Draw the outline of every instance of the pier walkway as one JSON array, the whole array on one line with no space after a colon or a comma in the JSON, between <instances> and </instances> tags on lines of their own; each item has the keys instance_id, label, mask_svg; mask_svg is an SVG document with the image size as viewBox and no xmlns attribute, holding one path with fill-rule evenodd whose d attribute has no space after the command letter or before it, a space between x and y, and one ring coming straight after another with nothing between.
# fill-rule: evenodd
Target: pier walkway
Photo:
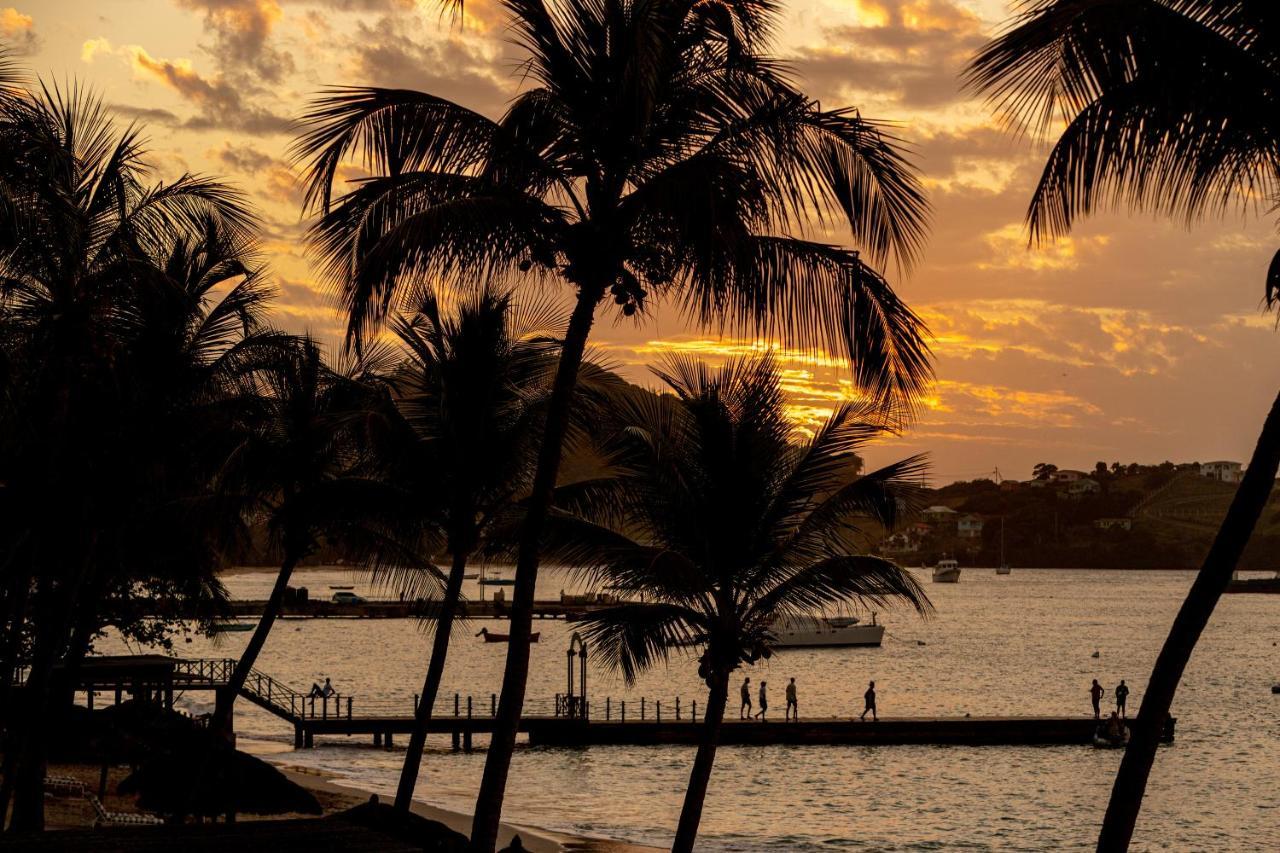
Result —
<instances>
[{"instance_id":1,"label":"pier walkway","mask_svg":"<svg viewBox=\"0 0 1280 853\"><path fill-rule=\"evenodd\" d=\"M807 718L797 722L726 719L720 741L724 745L804 744L809 745L1075 745L1091 743L1097 722L1085 715L1077 717L882 717L877 723L853 718ZM551 704L526 703L520 729L534 746L652 745L697 743L702 722L697 702L623 701L584 702L581 696L558 695ZM295 747L311 747L316 736L371 736L375 745L391 747L395 736L412 732L417 701L368 700L347 694L312 698L254 669L239 695L293 726ZM492 733L497 700L493 693L478 700L456 694L439 699L428 730L429 734L450 734L454 748L470 749L474 736ZM237 662L232 659L188 659L148 657L148 667L163 659L172 668L159 679L170 705L173 692L224 689ZM125 668L98 665L87 669L98 674L79 686L81 690L115 691L117 702L126 687L136 695L139 684L108 683L103 674ZM1164 742L1172 742L1175 721L1171 719L1162 734ZM107 664L110 659L91 659Z\"/></svg>"},{"instance_id":2,"label":"pier walkway","mask_svg":"<svg viewBox=\"0 0 1280 853\"><path fill-rule=\"evenodd\" d=\"M324 599L282 601L280 617L288 619L334 618L435 619L441 606L439 601L432 599L401 600L397 599L368 599L362 602L336 602ZM605 603L588 601L579 596L566 596L558 600L539 600L534 602L533 615L535 619L559 619L575 622L588 614L609 605ZM483 600L466 600L460 603L459 619L509 619L509 602L499 598ZM232 599L227 606L228 615L236 617L260 617L266 605L266 599ZM155 616L174 615L166 610L150 614Z\"/></svg>"}]
</instances>

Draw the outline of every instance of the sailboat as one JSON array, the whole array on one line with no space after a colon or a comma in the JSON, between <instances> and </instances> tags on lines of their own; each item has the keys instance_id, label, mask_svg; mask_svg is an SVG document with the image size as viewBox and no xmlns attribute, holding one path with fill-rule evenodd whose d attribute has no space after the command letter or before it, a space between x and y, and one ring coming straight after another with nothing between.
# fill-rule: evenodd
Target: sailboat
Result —
<instances>
[{"instance_id":1,"label":"sailboat","mask_svg":"<svg viewBox=\"0 0 1280 853\"><path fill-rule=\"evenodd\" d=\"M996 575L1007 575L1011 574L1011 568L1006 561L1005 556L1004 527L1004 518L1002 515L1001 520L1000 549L1000 559L999 564L996 570Z\"/></svg>"}]
</instances>

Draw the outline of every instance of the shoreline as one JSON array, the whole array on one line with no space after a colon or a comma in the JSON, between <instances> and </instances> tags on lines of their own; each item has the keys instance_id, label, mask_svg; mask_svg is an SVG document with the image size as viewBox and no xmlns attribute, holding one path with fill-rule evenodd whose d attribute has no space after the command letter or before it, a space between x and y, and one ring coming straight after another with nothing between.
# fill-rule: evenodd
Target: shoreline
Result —
<instances>
[{"instance_id":1,"label":"shoreline","mask_svg":"<svg viewBox=\"0 0 1280 853\"><path fill-rule=\"evenodd\" d=\"M617 840L593 838L555 831L522 823L512 823L504 820L499 831L499 846L506 846L514 835L519 835L524 846L532 853L654 853L664 848L650 847ZM349 798L351 807L365 802L375 794L381 800L390 800L387 796L358 786L346 780L337 779L309 768L272 763L292 781L314 792ZM472 815L428 804L415 799L411 810L420 816L439 822L465 835L470 834Z\"/></svg>"}]
</instances>

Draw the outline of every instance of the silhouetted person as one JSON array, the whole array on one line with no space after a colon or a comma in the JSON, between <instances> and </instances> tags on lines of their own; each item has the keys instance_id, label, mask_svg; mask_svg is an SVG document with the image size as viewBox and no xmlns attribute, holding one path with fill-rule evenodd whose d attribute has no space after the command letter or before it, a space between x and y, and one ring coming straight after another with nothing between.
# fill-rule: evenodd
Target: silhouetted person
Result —
<instances>
[{"instance_id":1,"label":"silhouetted person","mask_svg":"<svg viewBox=\"0 0 1280 853\"><path fill-rule=\"evenodd\" d=\"M865 721L866 713L870 712L873 716L873 721L878 721L876 702L875 682L871 681L868 688L864 694L865 707L859 719Z\"/></svg>"},{"instance_id":2,"label":"silhouetted person","mask_svg":"<svg viewBox=\"0 0 1280 853\"><path fill-rule=\"evenodd\" d=\"M792 677L787 686L785 692L786 706L784 718L790 720L794 714L794 719L798 722L798 711L797 690L794 677Z\"/></svg>"},{"instance_id":3,"label":"silhouetted person","mask_svg":"<svg viewBox=\"0 0 1280 853\"><path fill-rule=\"evenodd\" d=\"M745 677L741 687L741 696L740 719L747 719L751 713L752 704L750 692L750 678Z\"/></svg>"},{"instance_id":4,"label":"silhouetted person","mask_svg":"<svg viewBox=\"0 0 1280 853\"><path fill-rule=\"evenodd\" d=\"M1126 709L1127 697L1130 691L1123 678L1114 691L1117 712L1121 718L1126 717Z\"/></svg>"},{"instance_id":5,"label":"silhouetted person","mask_svg":"<svg viewBox=\"0 0 1280 853\"><path fill-rule=\"evenodd\" d=\"M1097 679L1093 679L1090 691L1090 695L1094 713L1095 720L1100 719L1100 702L1106 691L1099 683Z\"/></svg>"},{"instance_id":6,"label":"silhouetted person","mask_svg":"<svg viewBox=\"0 0 1280 853\"><path fill-rule=\"evenodd\" d=\"M336 691L332 686L328 677L326 677L324 685L321 691L321 695L326 699L335 696Z\"/></svg>"},{"instance_id":7,"label":"silhouetted person","mask_svg":"<svg viewBox=\"0 0 1280 853\"><path fill-rule=\"evenodd\" d=\"M759 687L759 710L755 716L763 721L767 710L767 695L766 690L768 682L762 681Z\"/></svg>"}]
</instances>

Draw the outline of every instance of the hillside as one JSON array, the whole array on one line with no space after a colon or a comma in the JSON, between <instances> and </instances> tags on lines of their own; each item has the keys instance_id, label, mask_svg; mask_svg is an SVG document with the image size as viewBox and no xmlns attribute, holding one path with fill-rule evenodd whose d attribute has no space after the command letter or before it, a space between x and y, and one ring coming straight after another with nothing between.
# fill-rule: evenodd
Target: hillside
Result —
<instances>
[{"instance_id":1,"label":"hillside","mask_svg":"<svg viewBox=\"0 0 1280 853\"><path fill-rule=\"evenodd\" d=\"M1237 486L1205 478L1192 468L1165 465L1129 474L1112 472L1090 476L1088 488L1047 482L997 484L989 480L961 482L927 492L924 505L955 510L954 516L937 511L922 513L908 530L882 542L879 550L907 564L932 563L942 556L955 556L964 565L993 566L999 563L1001 522L1003 518L1006 563L1021 567L1120 568L1157 569L1198 568L1227 509ZM1274 496L1240 565L1247 569L1280 569L1280 499Z\"/></svg>"}]
</instances>

